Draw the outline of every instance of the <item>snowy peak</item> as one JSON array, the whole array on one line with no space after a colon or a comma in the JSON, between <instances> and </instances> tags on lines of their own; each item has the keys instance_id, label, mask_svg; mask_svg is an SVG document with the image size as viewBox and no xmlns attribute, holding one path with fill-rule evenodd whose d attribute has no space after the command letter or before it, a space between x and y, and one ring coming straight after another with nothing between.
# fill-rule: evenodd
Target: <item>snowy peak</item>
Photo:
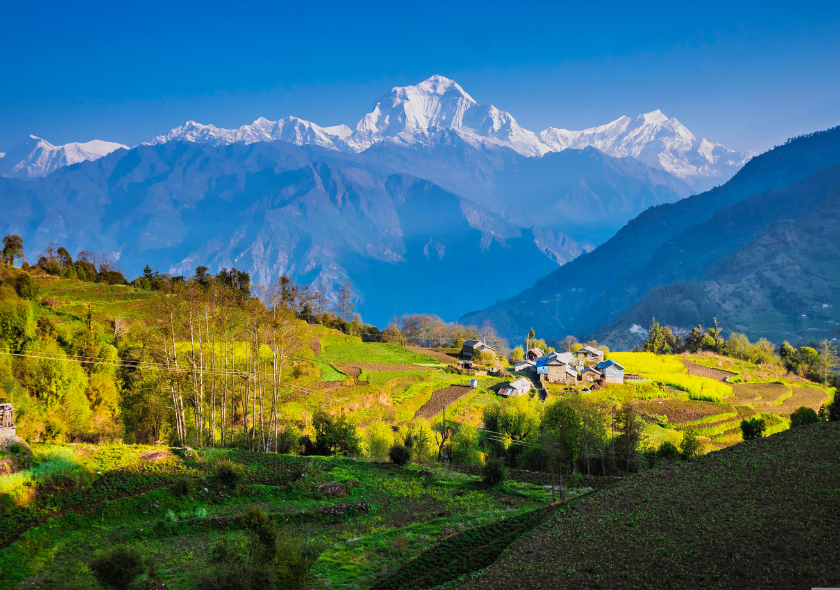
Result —
<instances>
[{"instance_id":1,"label":"snowy peak","mask_svg":"<svg viewBox=\"0 0 840 590\"><path fill-rule=\"evenodd\" d=\"M83 143L75 142L56 146L45 140L31 134L24 142L13 148L0 160L0 176L23 178L35 178L45 176L59 168L86 161L93 161L113 152L118 149L129 149L124 144L95 140Z\"/></svg>"},{"instance_id":2,"label":"snowy peak","mask_svg":"<svg viewBox=\"0 0 840 590\"><path fill-rule=\"evenodd\" d=\"M179 127L173 129L166 134L155 137L148 145L156 145L174 141L181 141L214 145L226 145L239 142L248 144L257 142L281 140L300 145L311 144L344 151L348 149L344 141L352 132L346 125L323 128L311 122L290 116L275 122L261 117L249 125L244 125L235 129L226 129L190 121Z\"/></svg>"},{"instance_id":3,"label":"snowy peak","mask_svg":"<svg viewBox=\"0 0 840 590\"><path fill-rule=\"evenodd\" d=\"M390 139L402 143L430 142L442 130L453 130L472 144L486 142L507 146L527 156L541 155L547 151L534 133L522 129L511 115L492 106L479 104L454 81L439 75L435 75L417 85L393 88L390 93L380 98L373 110L359 122L351 141L354 148L361 151L377 142Z\"/></svg>"},{"instance_id":4,"label":"snowy peak","mask_svg":"<svg viewBox=\"0 0 840 590\"><path fill-rule=\"evenodd\" d=\"M550 128L540 132L540 138L553 152L571 148L576 149L592 146L614 157L633 157L653 167L667 171L685 182L699 192L726 181L738 171L754 154L750 153L738 153L719 144L714 144L704 139L699 140L675 118L669 118L658 109L638 116L633 119L624 116L606 125L578 131Z\"/></svg>"}]
</instances>

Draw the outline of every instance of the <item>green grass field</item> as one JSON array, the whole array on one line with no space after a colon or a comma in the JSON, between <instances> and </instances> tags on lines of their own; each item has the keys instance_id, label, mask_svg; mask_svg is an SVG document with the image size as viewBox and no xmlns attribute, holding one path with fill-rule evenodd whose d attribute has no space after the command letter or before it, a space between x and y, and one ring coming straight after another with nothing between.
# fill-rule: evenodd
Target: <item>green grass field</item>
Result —
<instances>
[{"instance_id":1,"label":"green grass field","mask_svg":"<svg viewBox=\"0 0 840 590\"><path fill-rule=\"evenodd\" d=\"M329 363L354 363L375 364L439 366L439 362L430 356L413 352L397 344L377 343L365 343L354 337L344 335L319 338L322 350L318 356L318 360Z\"/></svg>"}]
</instances>

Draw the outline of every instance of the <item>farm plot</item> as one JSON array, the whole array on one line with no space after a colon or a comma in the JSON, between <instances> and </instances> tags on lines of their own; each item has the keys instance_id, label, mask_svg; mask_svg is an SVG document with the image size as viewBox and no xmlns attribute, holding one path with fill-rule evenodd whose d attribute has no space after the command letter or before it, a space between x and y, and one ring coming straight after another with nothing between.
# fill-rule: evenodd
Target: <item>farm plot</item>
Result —
<instances>
[{"instance_id":1,"label":"farm plot","mask_svg":"<svg viewBox=\"0 0 840 590\"><path fill-rule=\"evenodd\" d=\"M814 387L795 387L792 391L792 395L786 399L780 404L767 404L758 406L757 409L763 413L778 414L785 414L789 415L799 408L804 406L812 409L818 411L823 402L827 400L829 396L824 390Z\"/></svg>"},{"instance_id":2,"label":"farm plot","mask_svg":"<svg viewBox=\"0 0 840 590\"><path fill-rule=\"evenodd\" d=\"M438 366L440 363L434 358L428 355L414 352L396 344L382 343L364 343L359 338L349 337L330 337L320 338L321 354L317 356L318 361L336 363L358 363L374 365L374 364L391 366L404 365Z\"/></svg>"},{"instance_id":3,"label":"farm plot","mask_svg":"<svg viewBox=\"0 0 840 590\"><path fill-rule=\"evenodd\" d=\"M729 377L733 376L735 373L719 369L707 367L698 364L687 360L681 360L682 363L686 368L688 374L693 376L704 377L723 381Z\"/></svg>"},{"instance_id":4,"label":"farm plot","mask_svg":"<svg viewBox=\"0 0 840 590\"><path fill-rule=\"evenodd\" d=\"M734 384L732 387L733 395L724 399L725 402L737 405L753 404L755 403L766 404L776 402L782 399L782 397L790 391L788 386L781 383L749 383L745 384Z\"/></svg>"},{"instance_id":5,"label":"farm plot","mask_svg":"<svg viewBox=\"0 0 840 590\"><path fill-rule=\"evenodd\" d=\"M736 411L730 406L711 402L691 401L679 399L668 398L660 400L649 400L637 402L637 409L642 413L654 416L666 416L668 423L679 427L684 425L699 424L710 424L709 420L714 421L718 416L722 422L731 418L730 414Z\"/></svg>"},{"instance_id":6,"label":"farm plot","mask_svg":"<svg viewBox=\"0 0 840 590\"><path fill-rule=\"evenodd\" d=\"M443 411L444 407L448 406L473 391L473 388L468 385L450 385L450 386L440 390L435 391L427 402L416 411L415 418L430 419L439 414Z\"/></svg>"}]
</instances>

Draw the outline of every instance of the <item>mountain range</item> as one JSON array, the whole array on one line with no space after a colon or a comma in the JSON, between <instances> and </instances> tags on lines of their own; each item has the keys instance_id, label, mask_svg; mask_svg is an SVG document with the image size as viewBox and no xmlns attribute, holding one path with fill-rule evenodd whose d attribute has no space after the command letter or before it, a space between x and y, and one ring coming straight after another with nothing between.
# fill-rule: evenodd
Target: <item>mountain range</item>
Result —
<instances>
[{"instance_id":1,"label":"mountain range","mask_svg":"<svg viewBox=\"0 0 840 590\"><path fill-rule=\"evenodd\" d=\"M490 321L503 335L518 341L534 325L544 337L561 338L567 334L592 337L620 349L632 348L643 339L651 319L686 330L698 323L709 324L715 316L731 331L745 332L755 339L806 341L838 335L840 274L837 269L840 195L840 127L794 139L749 161L727 184L684 200L647 209L599 247L552 272L521 293L481 311L465 314L461 320L470 323Z\"/></svg>"},{"instance_id":2,"label":"mountain range","mask_svg":"<svg viewBox=\"0 0 840 590\"><path fill-rule=\"evenodd\" d=\"M524 156L541 157L547 153L593 147L613 157L632 157L656 169L667 171L696 192L726 182L753 154L736 152L721 145L697 138L676 119L667 117L658 110L632 118L624 116L608 124L581 131L572 131L550 127L538 133L523 129L509 113L477 102L453 80L436 75L416 85L395 88L377 101L373 109L358 122L354 130L346 125L324 127L291 116L275 121L262 118L236 129L225 129L190 121L148 142L154 144L178 141L223 145L281 140L298 145L315 145L339 151L358 153L382 142L393 142L400 145L433 147L445 139L446 132L454 132L470 145L506 147ZM2 172L4 176L44 176L57 168L40 166L28 159L32 149L15 149L9 152L7 168L15 168L16 173ZM99 157L123 145L89 141L89 144L67 144ZM82 160L69 158L62 166Z\"/></svg>"}]
</instances>

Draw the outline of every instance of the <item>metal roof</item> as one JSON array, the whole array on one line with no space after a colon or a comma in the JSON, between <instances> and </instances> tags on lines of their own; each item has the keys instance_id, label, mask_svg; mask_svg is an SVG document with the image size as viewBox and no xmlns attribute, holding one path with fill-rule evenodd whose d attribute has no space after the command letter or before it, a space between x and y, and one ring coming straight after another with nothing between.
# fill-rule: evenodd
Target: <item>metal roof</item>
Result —
<instances>
[{"instance_id":1,"label":"metal roof","mask_svg":"<svg viewBox=\"0 0 840 590\"><path fill-rule=\"evenodd\" d=\"M600 369L604 369L608 368L612 366L616 366L618 368L623 371L624 367L615 361L613 360L606 360L596 365L596 368Z\"/></svg>"}]
</instances>

